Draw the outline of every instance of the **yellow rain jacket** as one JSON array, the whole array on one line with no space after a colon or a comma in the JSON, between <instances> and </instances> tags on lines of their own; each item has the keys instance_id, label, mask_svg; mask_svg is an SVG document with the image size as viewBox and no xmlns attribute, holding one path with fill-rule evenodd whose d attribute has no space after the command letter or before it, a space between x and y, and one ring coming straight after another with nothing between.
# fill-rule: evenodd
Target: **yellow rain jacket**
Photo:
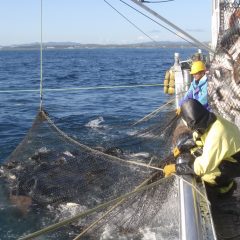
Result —
<instances>
[{"instance_id":1,"label":"yellow rain jacket","mask_svg":"<svg viewBox=\"0 0 240 240\"><path fill-rule=\"evenodd\" d=\"M231 156L240 151L240 131L237 126L221 117L217 115L217 119L201 137L201 140L203 144L203 151L202 155L196 158L194 162L194 172L199 176L205 181L209 183L214 185L216 184L215 179L216 177L222 175L218 167L220 163L224 160L235 162L237 161L231 157Z\"/></svg>"}]
</instances>

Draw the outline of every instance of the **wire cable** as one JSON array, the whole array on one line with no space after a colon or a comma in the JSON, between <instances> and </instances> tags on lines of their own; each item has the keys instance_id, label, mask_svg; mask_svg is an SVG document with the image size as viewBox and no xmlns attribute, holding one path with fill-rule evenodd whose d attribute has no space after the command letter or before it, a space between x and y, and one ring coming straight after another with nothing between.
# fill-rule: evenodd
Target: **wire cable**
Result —
<instances>
[{"instance_id":1,"label":"wire cable","mask_svg":"<svg viewBox=\"0 0 240 240\"><path fill-rule=\"evenodd\" d=\"M152 38L152 37L147 34L137 26L125 16L121 13L108 2L109 1L104 0L105 4L106 3L119 14L126 20L131 24L142 33L149 38L149 39L157 44L159 43Z\"/></svg>"},{"instance_id":2,"label":"wire cable","mask_svg":"<svg viewBox=\"0 0 240 240\"><path fill-rule=\"evenodd\" d=\"M41 1L41 25L40 29L41 28L40 32L41 32L40 54L40 91L39 89L40 93L40 111L42 110L43 102L43 55L42 57L43 53L42 54L43 49L42 32L42 27L43 29L42 22L43 22L42 19L42 14L43 10L42 5L42 0Z\"/></svg>"},{"instance_id":3,"label":"wire cable","mask_svg":"<svg viewBox=\"0 0 240 240\"><path fill-rule=\"evenodd\" d=\"M129 4L123 1L124 0L119 0L123 3L139 13L149 19L154 22L158 25L162 27L168 31L172 33L182 39L190 44L195 47L196 47L196 45L180 35L173 31L167 27L163 25L157 21L145 14L135 8Z\"/></svg>"},{"instance_id":4,"label":"wire cable","mask_svg":"<svg viewBox=\"0 0 240 240\"><path fill-rule=\"evenodd\" d=\"M199 41L195 38L180 28L176 25L171 22L157 13L140 2L136 0L130 0L133 2L144 9L146 11L153 15L165 23L170 26L174 29L179 32L183 35L189 39L191 39L195 45L204 49L212 53L214 53L214 51L209 47L205 44Z\"/></svg>"}]
</instances>

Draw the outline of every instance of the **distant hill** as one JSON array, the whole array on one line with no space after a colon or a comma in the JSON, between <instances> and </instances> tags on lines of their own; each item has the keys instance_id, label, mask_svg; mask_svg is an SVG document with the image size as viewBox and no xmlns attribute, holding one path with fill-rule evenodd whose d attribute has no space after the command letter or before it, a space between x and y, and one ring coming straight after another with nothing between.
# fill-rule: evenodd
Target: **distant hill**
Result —
<instances>
[{"instance_id":1,"label":"distant hill","mask_svg":"<svg viewBox=\"0 0 240 240\"><path fill-rule=\"evenodd\" d=\"M160 41L162 42L149 42L130 44L84 44L72 42L49 42L43 43L43 48L46 49L73 49L94 48L191 48L195 47L189 44L190 43L182 42ZM29 44L24 44L5 46L0 46L0 50L30 50L39 49L40 47L40 43L31 43ZM205 43L208 44L210 43Z\"/></svg>"}]
</instances>

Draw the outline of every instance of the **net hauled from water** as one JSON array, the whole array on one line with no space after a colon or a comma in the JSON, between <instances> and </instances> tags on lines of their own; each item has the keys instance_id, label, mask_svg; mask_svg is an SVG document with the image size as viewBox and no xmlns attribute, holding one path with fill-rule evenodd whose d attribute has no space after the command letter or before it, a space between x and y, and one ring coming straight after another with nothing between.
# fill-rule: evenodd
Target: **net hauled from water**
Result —
<instances>
[{"instance_id":1,"label":"net hauled from water","mask_svg":"<svg viewBox=\"0 0 240 240\"><path fill-rule=\"evenodd\" d=\"M138 151L146 149L142 141L147 135L156 134L149 143L158 145L161 141L169 144L173 128L166 128L163 121L162 126L155 123L146 128L142 128L128 139L118 139L120 143L128 154L114 152L117 141L108 144L108 149L96 147L88 147L60 130L54 123L45 111L40 111L36 117L28 133L19 145L8 158L1 168L1 173L7 187L10 201L24 211L29 211L29 208L46 209L50 208L53 214L49 221L49 225L70 217L74 208L74 214L85 212L100 206L100 209L90 213L71 224L75 227L75 235L97 221L81 238L92 239L109 239L109 237L117 239L122 237L134 239L143 238L147 235L152 235L164 238L171 232L172 239L178 239L179 231L178 225L179 221L179 213L177 185L176 177L165 179L155 186L145 190L137 192L121 199L122 196L135 191L160 179L162 175L160 171L147 166L159 166L160 159L156 155L154 159L146 158L140 160L128 158L130 153L125 149L128 144L132 150L134 145L138 145ZM67 214L63 213L69 205L71 210ZM170 124L176 124L175 116ZM101 205L108 203L111 202L102 209ZM70 229L64 229L64 233L70 231ZM151 159L151 165L147 165ZM58 212L58 218L54 213ZM170 119L166 118L166 123Z\"/></svg>"},{"instance_id":2,"label":"net hauled from water","mask_svg":"<svg viewBox=\"0 0 240 240\"><path fill-rule=\"evenodd\" d=\"M77 139L70 137L56 126L46 112L40 110L28 133L20 144L1 167L1 177L4 181L10 201L25 212L32 211L48 212L48 218L47 225L52 225L83 213L83 216L68 222L62 231L52 226L54 238L58 239L65 234L65 239L72 239L78 236L84 239L167 239L179 239L180 232L179 199L178 182L174 176L158 181L162 176L162 172L147 166L154 166L159 167L162 159L167 156L171 149L173 132L177 122L173 113L167 113L159 118L155 118L155 122L148 121L148 125L142 125L133 135L122 138L117 138L105 143L101 146L86 146ZM209 69L209 82L208 91L209 103L213 111L234 122L239 126L240 122L240 34L239 21L240 13L238 4L234 7L226 5L224 12L225 25L219 37L218 44ZM131 153L148 152L151 146L152 150L151 155L143 159L131 158ZM44 224L39 228L45 228ZM25 236L31 232L25 232ZM134 128L133 124L129 129Z\"/></svg>"}]
</instances>

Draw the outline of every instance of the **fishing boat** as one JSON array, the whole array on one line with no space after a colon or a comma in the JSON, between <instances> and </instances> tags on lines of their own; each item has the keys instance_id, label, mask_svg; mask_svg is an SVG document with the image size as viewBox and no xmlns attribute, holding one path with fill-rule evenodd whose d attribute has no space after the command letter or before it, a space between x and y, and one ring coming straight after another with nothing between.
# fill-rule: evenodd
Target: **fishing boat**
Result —
<instances>
[{"instance_id":1,"label":"fishing boat","mask_svg":"<svg viewBox=\"0 0 240 240\"><path fill-rule=\"evenodd\" d=\"M235 191L234 198L221 202L209 202L204 183L191 176L180 177L176 175L163 179L162 170L159 166L159 159L150 156L146 159L139 159L141 152L133 158L131 154L126 154L118 147L128 143L141 149L142 144L155 145L161 144L171 153L171 137L177 122L175 111L169 119L168 113L155 119L159 110L151 114L153 122L144 129L145 119L150 120L149 116L143 117L144 121L139 121L131 125L129 129L139 131L128 139L120 139L121 145L109 144L107 148L91 147L69 135L60 129L45 109L41 97L40 109L28 133L23 140L8 158L5 165L1 166L1 175L7 183L10 195L10 200L17 205L26 205L34 203L40 208L46 211L50 208L62 213L66 207L76 210L73 215L58 220L54 218L46 225L34 232L27 232L19 239L32 239L56 231L55 239L59 239L67 232L67 239L154 239L166 239L197 240L229 238L238 239L239 235L237 228L239 219L232 218L238 216L240 191ZM228 36L232 54L236 59L238 55L237 41L236 36L239 32L235 28L232 32L225 20L236 16L240 4L233 1L214 1L213 8L213 41L210 47L200 42L146 6L144 1L131 0L132 2L166 23L192 40L197 47L209 52L213 65L212 70L216 71L222 56L221 45L225 48ZM191 78L189 74L191 59L183 61L177 52L174 57L174 64L171 68L175 83L170 92L175 102L174 108L186 90ZM211 97L211 100L216 111L233 122L239 124L239 109L227 107L224 101L230 95L240 90L233 87L230 92L225 91L222 98ZM214 81L209 90L210 96L216 95L218 86ZM228 77L228 86L234 85L232 78ZM240 95L236 95L235 99L237 107ZM212 78L216 83L221 84L218 79ZM226 55L224 55L224 65L226 62ZM202 58L201 50L198 57ZM149 137L150 133L152 137L151 141ZM234 36L234 41L230 38Z\"/></svg>"},{"instance_id":2,"label":"fishing boat","mask_svg":"<svg viewBox=\"0 0 240 240\"><path fill-rule=\"evenodd\" d=\"M198 59L203 61L209 65L208 58L211 59L210 79L208 93L209 99L215 112L220 115L231 121L239 127L239 118L240 114L239 101L239 85L238 78L230 77L223 73L230 70L238 72L238 67L234 68L233 63L231 64L227 61L237 61L237 56L239 56L239 42L239 2L233 1L213 1L212 22L212 38L211 47L212 51L209 52L209 58L204 57L200 49L197 55ZM240 192L239 188L234 193L233 197L225 199L214 199L208 204L205 202L202 204L198 197L194 198L194 190L182 182L180 190L181 201L183 205L181 209L186 212L182 214L183 218L183 226L188 226L194 223L195 228L187 229L181 239L239 239L240 235L238 230L240 207L239 209ZM180 61L178 52L176 53L174 64L171 69L174 74L175 83L176 107L186 91L186 87L191 83L190 69L191 61L197 60L192 58L184 61ZM209 221L204 220L199 222L194 220L201 218L204 209L208 209L207 215ZM220 77L216 78L215 74L219 74L220 71L224 74ZM199 183L195 183L197 187L205 189L204 185L199 187ZM207 230L211 229L209 234L202 226L207 226ZM240 179L238 177L236 181L239 187ZM218 81L223 81L223 84L217 84ZM238 89L236 92L231 89ZM231 102L228 102L231 95ZM193 229L198 229L192 233ZM226 90L223 94L223 88ZM223 61L226 65L224 66ZM188 176L188 181L190 180Z\"/></svg>"}]
</instances>

